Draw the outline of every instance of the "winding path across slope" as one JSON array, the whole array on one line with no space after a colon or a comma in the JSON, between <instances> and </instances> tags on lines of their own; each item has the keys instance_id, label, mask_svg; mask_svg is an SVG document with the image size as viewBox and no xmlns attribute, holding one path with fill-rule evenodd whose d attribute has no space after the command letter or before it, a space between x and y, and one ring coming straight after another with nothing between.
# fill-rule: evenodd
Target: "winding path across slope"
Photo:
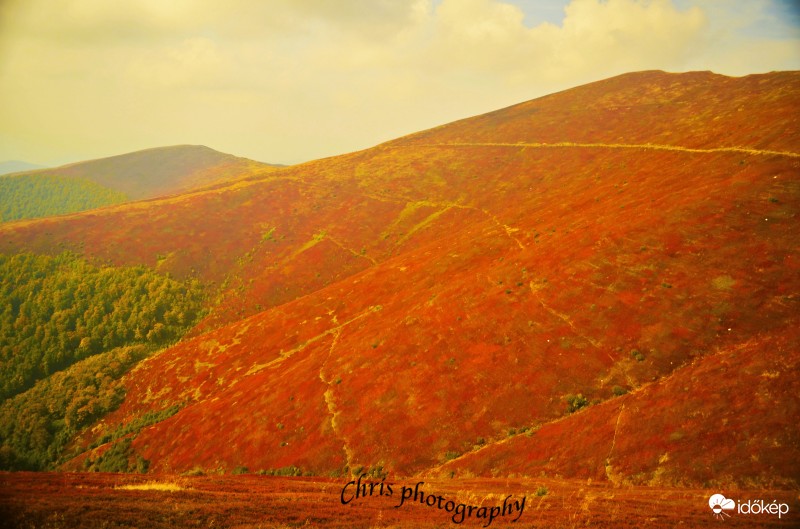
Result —
<instances>
[{"instance_id":1,"label":"winding path across slope","mask_svg":"<svg viewBox=\"0 0 800 529\"><path fill-rule=\"evenodd\" d=\"M546 148L551 147L597 148L677 151L695 153L740 153L756 155L781 156L800 158L800 153L785 151L763 150L739 147L697 148L693 148L669 145L649 144L625 144L591 143L560 142L554 143L511 143L489 142L453 142L449 143L419 144L411 144L402 146L427 147L458 147L485 146Z\"/></svg>"}]
</instances>

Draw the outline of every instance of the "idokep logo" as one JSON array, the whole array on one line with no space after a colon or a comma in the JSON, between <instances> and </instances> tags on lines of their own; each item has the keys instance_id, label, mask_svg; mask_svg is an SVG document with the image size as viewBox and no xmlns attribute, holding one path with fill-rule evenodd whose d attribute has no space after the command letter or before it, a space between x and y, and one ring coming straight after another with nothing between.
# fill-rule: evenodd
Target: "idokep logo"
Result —
<instances>
[{"instance_id":1,"label":"idokep logo","mask_svg":"<svg viewBox=\"0 0 800 529\"><path fill-rule=\"evenodd\" d=\"M780 505L775 499L770 503L760 499L744 501L739 501L738 506L734 500L727 498L721 494L715 494L710 497L708 502L714 517L721 520L732 517L727 511L734 512L738 514L751 515L777 515L779 519L789 512L789 505L784 503Z\"/></svg>"},{"instance_id":2,"label":"idokep logo","mask_svg":"<svg viewBox=\"0 0 800 529\"><path fill-rule=\"evenodd\" d=\"M734 510L736 506L734 500L728 499L721 494L714 494L709 499L709 507L712 509L714 517L723 520L731 515L724 511Z\"/></svg>"}]
</instances>

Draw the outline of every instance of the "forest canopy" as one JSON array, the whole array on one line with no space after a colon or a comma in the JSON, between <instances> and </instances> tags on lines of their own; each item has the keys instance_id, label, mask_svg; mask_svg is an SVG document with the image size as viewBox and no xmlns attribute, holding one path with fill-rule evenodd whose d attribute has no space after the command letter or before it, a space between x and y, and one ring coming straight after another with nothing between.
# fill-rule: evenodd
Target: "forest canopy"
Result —
<instances>
[{"instance_id":1,"label":"forest canopy","mask_svg":"<svg viewBox=\"0 0 800 529\"><path fill-rule=\"evenodd\" d=\"M0 470L42 470L54 468L64 456L63 452L75 435L119 406L124 399L124 385L120 382L125 373L150 354L180 339L203 314L204 289L197 280L179 281L159 274L146 267L97 266L72 253L66 252L56 256L28 254L0 255Z\"/></svg>"},{"instance_id":2,"label":"forest canopy","mask_svg":"<svg viewBox=\"0 0 800 529\"><path fill-rule=\"evenodd\" d=\"M0 177L0 222L72 213L125 202L129 199L125 194L84 179L63 177L43 174L33 174L31 175L6 176Z\"/></svg>"},{"instance_id":3,"label":"forest canopy","mask_svg":"<svg viewBox=\"0 0 800 529\"><path fill-rule=\"evenodd\" d=\"M157 348L180 339L201 315L205 291L197 280L178 281L141 266L137 267L96 266L68 251L56 256L28 254L0 255L0 402L32 387L35 382L68 367L78 361L117 347L141 344Z\"/></svg>"},{"instance_id":4,"label":"forest canopy","mask_svg":"<svg viewBox=\"0 0 800 529\"><path fill-rule=\"evenodd\" d=\"M139 361L147 356L147 347L140 345L116 349L88 358L39 382L31 389L0 404L0 470L52 470L62 458L64 450L73 438L83 429L119 406L124 399L125 391L120 378Z\"/></svg>"}]
</instances>

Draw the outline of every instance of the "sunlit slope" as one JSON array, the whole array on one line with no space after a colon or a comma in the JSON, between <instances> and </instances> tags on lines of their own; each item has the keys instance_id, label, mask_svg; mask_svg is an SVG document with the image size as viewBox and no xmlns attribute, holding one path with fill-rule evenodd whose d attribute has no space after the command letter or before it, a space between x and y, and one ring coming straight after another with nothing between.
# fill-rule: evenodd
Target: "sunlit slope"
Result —
<instances>
[{"instance_id":1,"label":"sunlit slope","mask_svg":"<svg viewBox=\"0 0 800 529\"><path fill-rule=\"evenodd\" d=\"M447 236L404 252L347 279L223 329L186 342L146 363L131 377L127 401L114 420L122 421L158 407L189 402L183 412L142 434L139 447L162 470L247 466L252 469L296 466L322 474L347 465L381 466L399 472L414 473L519 430L562 417L568 408L563 396L581 393L589 401L613 398L614 385L629 391L667 375L698 358L797 325L798 266L792 256L796 241L790 211L797 209L797 186L784 187L778 206L767 198L775 194L774 174L780 164L763 164L747 181L749 200L732 191L742 178L737 159L715 159L711 165L657 157L651 160L653 176L631 177L622 193L609 183L609 197L562 209L572 191L593 187L577 165L569 170L574 187L550 196L554 209L545 225L522 214L538 204L520 201L505 213L518 222L503 226L481 211L450 207L437 222L449 222ZM773 422L768 409L752 417L754 431L766 431ZM680 186L657 170L669 161L685 168L672 174ZM713 420L692 423L692 428L716 431ZM788 347L783 352L792 362L798 352ZM646 157L628 165L634 172ZM783 447L793 455L796 444Z\"/></svg>"},{"instance_id":2,"label":"sunlit slope","mask_svg":"<svg viewBox=\"0 0 800 529\"><path fill-rule=\"evenodd\" d=\"M146 361L128 376L126 403L74 443L80 447L148 413L180 405L178 414L140 430L131 447L157 471L248 467L251 471L291 466L322 474L365 466L405 474L428 471L479 446L492 445L524 428L565 423L566 395L582 395L592 405L567 420L592 417L605 429L608 406L651 395L645 384L669 380L721 353L748 344L754 356L772 346L767 338L774 334L796 340L800 270L797 258L800 188L796 156L798 133L790 126L800 109L800 75L780 74L733 79L705 74L674 75L646 72L597 83L516 107L512 114L473 118L361 152L282 169L211 190L0 229L0 244L8 251L48 251L60 245L119 264L143 263L180 276L195 275L220 287L219 304L189 339ZM681 112L620 112L616 126L587 103L605 97L633 104L655 91L677 108L703 105L693 98L715 93L714 115L697 115L694 127L684 126ZM547 472L586 475L584 446L569 442ZM637 473L653 471L650 460L640 464L632 449L621 450L612 462L618 480L643 481ZM763 480L764 471L745 442L730 449L741 461L731 481ZM785 415L764 405L748 418L749 432L762 441ZM470 458L471 473L538 473L540 469L497 459L484 466ZM702 439L719 428L711 419L682 426L685 439ZM704 456L679 447L672 460L700 464ZM727 119L758 126L749 134L715 124ZM786 453L797 461L797 431L787 430ZM713 389L720 374L707 369L698 384ZM653 441L628 429L630 447ZM781 348L790 366L797 361L796 349ZM797 474L787 465L776 469L777 479ZM536 116L572 115L540 124ZM677 414L663 416L671 423L685 420ZM748 96L749 106L727 105ZM615 387L631 392L615 399ZM773 138L748 144L747 137ZM67 466L80 469L81 457Z\"/></svg>"},{"instance_id":3,"label":"sunlit slope","mask_svg":"<svg viewBox=\"0 0 800 529\"><path fill-rule=\"evenodd\" d=\"M678 370L672 375L632 393L615 399L467 454L429 471L434 475L557 475L605 480L620 484L729 486L733 483L745 483L755 487L778 487L793 486L799 471L796 446L800 432L797 397L800 386L797 326L773 333L761 335L743 343L716 351Z\"/></svg>"},{"instance_id":4,"label":"sunlit slope","mask_svg":"<svg viewBox=\"0 0 800 529\"><path fill-rule=\"evenodd\" d=\"M736 78L705 72L695 72L678 75L655 71L627 74L582 86L402 138L391 143L406 144L469 142L509 142L639 144L649 144L698 148L734 147L766 150L797 151L800 120L797 115L797 72L780 72Z\"/></svg>"},{"instance_id":5,"label":"sunlit slope","mask_svg":"<svg viewBox=\"0 0 800 529\"><path fill-rule=\"evenodd\" d=\"M88 180L106 188L123 193L132 199L148 198L182 192L222 181L230 180L256 172L272 169L270 165L216 151L196 144L155 148L94 160L34 171L28 174L40 174Z\"/></svg>"}]
</instances>

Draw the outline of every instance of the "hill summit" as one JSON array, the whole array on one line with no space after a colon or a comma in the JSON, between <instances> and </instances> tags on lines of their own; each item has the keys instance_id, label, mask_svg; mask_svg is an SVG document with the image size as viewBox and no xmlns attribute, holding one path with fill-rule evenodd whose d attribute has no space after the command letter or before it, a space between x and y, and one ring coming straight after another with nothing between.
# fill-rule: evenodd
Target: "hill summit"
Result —
<instances>
[{"instance_id":1,"label":"hill summit","mask_svg":"<svg viewBox=\"0 0 800 529\"><path fill-rule=\"evenodd\" d=\"M256 171L270 169L271 165L223 153L202 145L180 145L154 148L93 160L75 163L28 173L86 180L126 195L131 199L149 198L181 192L226 180Z\"/></svg>"}]
</instances>

